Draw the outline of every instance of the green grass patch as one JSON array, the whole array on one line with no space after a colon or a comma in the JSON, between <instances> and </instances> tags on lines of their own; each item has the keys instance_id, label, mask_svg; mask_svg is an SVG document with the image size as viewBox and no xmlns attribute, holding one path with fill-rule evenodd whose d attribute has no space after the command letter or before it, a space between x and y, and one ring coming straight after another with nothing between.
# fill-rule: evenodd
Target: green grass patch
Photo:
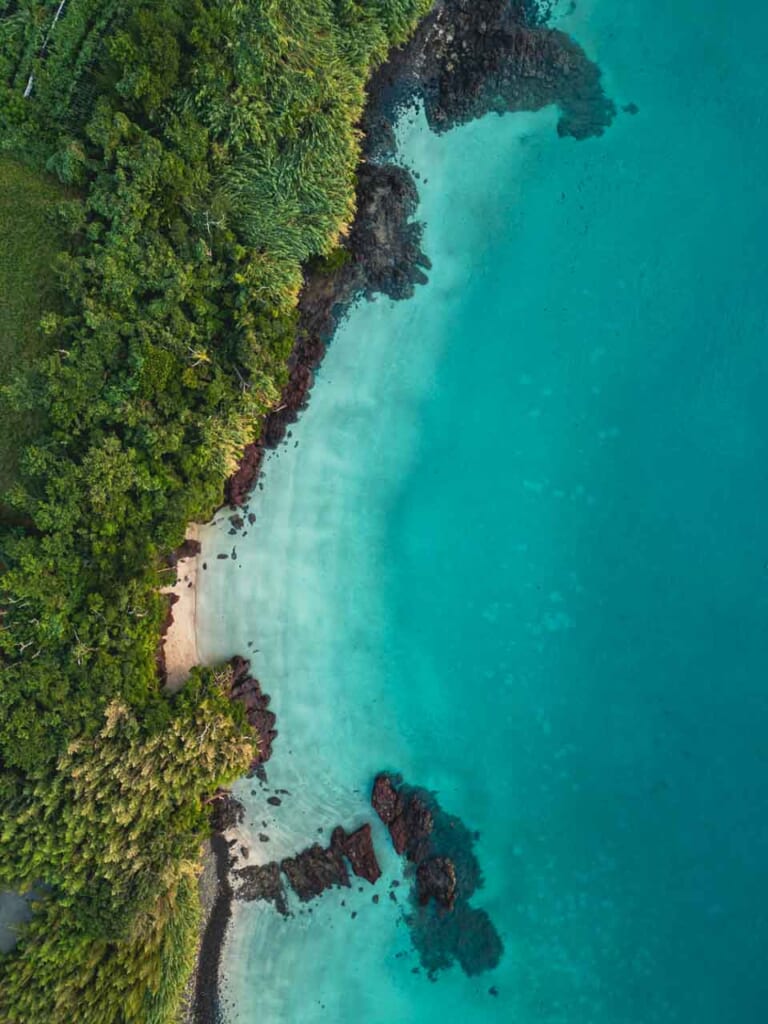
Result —
<instances>
[{"instance_id":1,"label":"green grass patch","mask_svg":"<svg viewBox=\"0 0 768 1024\"><path fill-rule=\"evenodd\" d=\"M55 223L54 209L64 196L61 186L9 158L0 158L0 332L0 385L9 382L15 366L26 365L45 352L48 344L39 327L41 315L56 306L56 291L52 265L53 258L63 245ZM15 480L20 456L24 446L36 430L35 415L12 412L0 401L0 516L3 510L1 496Z\"/></svg>"}]
</instances>

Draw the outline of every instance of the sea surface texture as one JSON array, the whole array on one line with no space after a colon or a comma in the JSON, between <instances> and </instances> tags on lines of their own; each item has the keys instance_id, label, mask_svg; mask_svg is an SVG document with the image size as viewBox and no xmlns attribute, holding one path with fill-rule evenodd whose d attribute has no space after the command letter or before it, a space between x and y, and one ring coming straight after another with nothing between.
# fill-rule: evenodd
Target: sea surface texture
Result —
<instances>
[{"instance_id":1,"label":"sea surface texture","mask_svg":"<svg viewBox=\"0 0 768 1024\"><path fill-rule=\"evenodd\" d=\"M768 376L767 315L768 13L761 3L579 0L574 12L554 17L598 63L620 114L603 138L558 139L556 111L489 117L438 137L413 113L400 126L402 160L417 170L431 279L410 301L362 303L352 310L329 350L307 411L271 460L248 509L257 516L232 560L227 518L204 531L199 643L208 660L244 653L272 698L279 728L266 790L253 779L235 786L248 808L243 837L251 863L267 862L329 837L331 828L371 822L384 874L374 888L330 891L285 919L266 903L237 903L223 961L229 1024L764 1024L768 1018L768 764ZM487 911L505 946L497 969L468 977L457 964L428 978L405 923L410 883L368 801L373 776L385 768L437 793L441 806L480 834L475 849L485 880L472 902ZM264 800L282 788L279 807Z\"/></svg>"}]
</instances>

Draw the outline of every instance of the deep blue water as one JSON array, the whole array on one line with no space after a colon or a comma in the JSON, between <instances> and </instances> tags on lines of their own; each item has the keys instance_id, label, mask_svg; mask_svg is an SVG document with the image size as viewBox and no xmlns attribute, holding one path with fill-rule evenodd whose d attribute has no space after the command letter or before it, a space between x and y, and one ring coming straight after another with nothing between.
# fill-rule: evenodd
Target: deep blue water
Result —
<instances>
[{"instance_id":1,"label":"deep blue water","mask_svg":"<svg viewBox=\"0 0 768 1024\"><path fill-rule=\"evenodd\" d=\"M379 906L367 892L328 896L287 923L259 904L239 907L225 957L232 1020L264 1024L506 1021L522 1024L763 1024L768 1018L768 767L766 760L768 637L768 432L766 314L768 15L762 6L675 0L666 5L585 0L562 23L602 66L608 93L640 111L621 115L603 138L580 142L556 138L556 112L489 118L436 139L419 121L403 126L403 158L422 172L426 248L434 263L430 283L409 303L378 302L356 308L334 342L307 411L289 443L271 462L252 506L259 516L235 563L210 560L200 595L200 645L210 658L250 649L264 687L273 693L280 729L269 781L292 792L276 810L242 782L253 830L270 834L270 846L250 840L252 862L282 855L316 839L317 828L371 820L366 801L373 773L389 766L438 792L443 806L482 834L476 849L487 881L478 898L504 937L505 955L497 971L471 979L455 968L431 982L420 972L399 907L385 898L389 881L403 874L380 826L375 838L385 869ZM204 536L204 555L231 548L224 521Z\"/></svg>"}]
</instances>

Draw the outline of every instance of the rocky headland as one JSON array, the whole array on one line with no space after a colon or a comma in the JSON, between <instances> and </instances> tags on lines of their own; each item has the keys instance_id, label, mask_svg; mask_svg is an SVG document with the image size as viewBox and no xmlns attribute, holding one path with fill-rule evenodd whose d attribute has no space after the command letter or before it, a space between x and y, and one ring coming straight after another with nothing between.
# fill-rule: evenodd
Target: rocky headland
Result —
<instances>
[{"instance_id":1,"label":"rocky headland","mask_svg":"<svg viewBox=\"0 0 768 1024\"><path fill-rule=\"evenodd\" d=\"M559 107L558 134L581 139L602 134L616 115L615 105L604 93L599 69L572 38L546 26L541 5L525 0L440 0L407 45L394 51L369 84L369 102L362 122L365 138L357 186L357 215L343 247L344 259L316 262L307 267L300 300L297 339L289 361L289 377L277 408L266 417L261 437L245 449L237 472L226 482L225 501L234 508L242 506L258 479L266 451L277 447L308 401L315 374L342 314L357 297L383 294L398 300L410 297L417 285L426 282L430 261L421 246L422 226L412 220L418 207L418 188L409 170L392 163L397 153L393 125L404 109L421 102L434 132L443 132L491 112L537 111L550 104Z\"/></svg>"}]
</instances>

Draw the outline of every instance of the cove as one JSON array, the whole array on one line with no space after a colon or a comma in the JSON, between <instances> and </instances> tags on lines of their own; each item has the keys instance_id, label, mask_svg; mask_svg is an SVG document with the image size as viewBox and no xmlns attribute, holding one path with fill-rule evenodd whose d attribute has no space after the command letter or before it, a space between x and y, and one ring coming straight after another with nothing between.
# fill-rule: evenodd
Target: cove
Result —
<instances>
[{"instance_id":1,"label":"cove","mask_svg":"<svg viewBox=\"0 0 768 1024\"><path fill-rule=\"evenodd\" d=\"M237 904L225 952L227 1020L246 1023L510 1021L567 1024L762 1023L768 1010L765 974L768 780L764 760L767 590L764 242L764 12L676 0L664 8L590 0L556 23L576 36L603 69L609 95L640 112L620 116L603 138L580 142L556 137L556 111L485 118L437 138L415 114L400 124L401 158L417 170L431 280L408 302L360 303L337 331L305 414L268 465L249 506L256 519L231 560L227 516L202 534L206 570L198 594L200 650L207 660L245 654L273 700L280 732L268 770L268 791L284 790L276 807L252 779L236 785L248 812L240 837L252 863L290 855L342 821L347 828L371 820L384 875L375 888L332 891L285 920L265 904ZM457 966L428 980L402 920L407 900L403 866L368 804L373 775L386 768L437 792L442 806L481 834L475 849L486 880L475 901L491 915L505 945L497 970L469 978Z\"/></svg>"}]
</instances>

